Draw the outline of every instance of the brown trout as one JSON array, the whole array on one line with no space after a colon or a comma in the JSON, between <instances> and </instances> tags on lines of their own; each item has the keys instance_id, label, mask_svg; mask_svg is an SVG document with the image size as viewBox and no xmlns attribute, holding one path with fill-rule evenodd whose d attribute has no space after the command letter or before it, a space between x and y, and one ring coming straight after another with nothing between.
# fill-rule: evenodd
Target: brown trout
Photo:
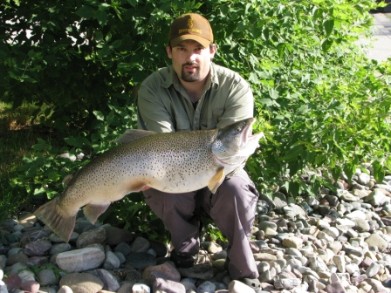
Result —
<instances>
[{"instance_id":1,"label":"brown trout","mask_svg":"<svg viewBox=\"0 0 391 293\"><path fill-rule=\"evenodd\" d=\"M110 203L121 199L129 193L142 191L151 188L170 193L180 193L193 191L207 187L214 193L223 181L226 175L243 166L248 158L253 154L258 147L258 142L263 133L252 134L252 125L256 119L249 118L220 129L176 132L172 133L158 133L141 130L129 130L119 140L120 144L94 159L76 173L70 181L62 194L37 209L34 214L62 239L68 242L74 229L77 212L82 208L85 216L91 223L95 223L97 219L109 207Z\"/></svg>"}]
</instances>

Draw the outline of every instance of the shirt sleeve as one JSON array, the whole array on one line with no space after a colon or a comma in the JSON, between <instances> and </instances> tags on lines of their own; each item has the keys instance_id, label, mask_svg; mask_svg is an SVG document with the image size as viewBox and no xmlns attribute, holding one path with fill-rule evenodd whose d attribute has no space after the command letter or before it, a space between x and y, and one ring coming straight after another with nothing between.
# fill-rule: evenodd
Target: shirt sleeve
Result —
<instances>
[{"instance_id":1,"label":"shirt sleeve","mask_svg":"<svg viewBox=\"0 0 391 293\"><path fill-rule=\"evenodd\" d=\"M174 122L170 114L167 110L167 106L159 96L159 92L161 92L161 89L153 79L149 78L142 83L138 93L137 108L138 106L138 127L142 129L158 132L171 132L175 131Z\"/></svg>"},{"instance_id":2,"label":"shirt sleeve","mask_svg":"<svg viewBox=\"0 0 391 293\"><path fill-rule=\"evenodd\" d=\"M254 111L254 100L252 92L250 87L246 81L240 77L237 78L240 79L232 83L232 87L229 91L228 96L226 103L224 112L220 118L216 127L220 128L224 127L237 121L253 117Z\"/></svg>"}]
</instances>

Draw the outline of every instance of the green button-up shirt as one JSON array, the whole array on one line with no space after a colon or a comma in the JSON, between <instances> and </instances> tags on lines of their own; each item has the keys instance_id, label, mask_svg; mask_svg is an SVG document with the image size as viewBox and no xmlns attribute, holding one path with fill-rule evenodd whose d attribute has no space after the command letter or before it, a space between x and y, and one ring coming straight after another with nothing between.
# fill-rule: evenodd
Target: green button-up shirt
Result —
<instances>
[{"instance_id":1,"label":"green button-up shirt","mask_svg":"<svg viewBox=\"0 0 391 293\"><path fill-rule=\"evenodd\" d=\"M231 70L215 64L212 64L205 90L201 97L196 104L193 104L189 96L180 83L176 74L171 66L160 69L152 74L143 81L138 93L138 118L139 128L145 129L158 132L170 132L186 130L215 129L223 127L240 120L253 117L254 102L252 93L248 83L238 74Z\"/></svg>"}]
</instances>

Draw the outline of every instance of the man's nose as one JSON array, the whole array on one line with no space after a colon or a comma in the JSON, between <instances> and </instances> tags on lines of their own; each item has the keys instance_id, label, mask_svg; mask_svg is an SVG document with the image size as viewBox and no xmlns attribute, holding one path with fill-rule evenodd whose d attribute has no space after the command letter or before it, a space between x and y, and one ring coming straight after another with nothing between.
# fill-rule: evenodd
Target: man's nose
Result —
<instances>
[{"instance_id":1,"label":"man's nose","mask_svg":"<svg viewBox=\"0 0 391 293\"><path fill-rule=\"evenodd\" d=\"M194 62L196 60L197 56L194 52L189 52L187 56L187 61L190 62Z\"/></svg>"}]
</instances>

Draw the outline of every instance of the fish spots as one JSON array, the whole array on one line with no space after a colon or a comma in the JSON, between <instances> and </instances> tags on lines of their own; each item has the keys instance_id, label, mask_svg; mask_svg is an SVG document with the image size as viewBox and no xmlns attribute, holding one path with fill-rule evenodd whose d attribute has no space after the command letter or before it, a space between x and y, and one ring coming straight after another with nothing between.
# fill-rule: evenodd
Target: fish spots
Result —
<instances>
[{"instance_id":1,"label":"fish spots","mask_svg":"<svg viewBox=\"0 0 391 293\"><path fill-rule=\"evenodd\" d=\"M87 203L92 200L97 203L101 199L112 201L122 197L123 193L129 193L133 191L141 191L147 188L152 188L170 191L183 190L187 188L200 188L206 185L206 177L212 176L217 167L211 151L210 146L217 131L212 131L184 132L158 134L144 137L130 143L120 145L94 159L77 174L78 179L74 181L73 189L65 193L80 202Z\"/></svg>"}]
</instances>

